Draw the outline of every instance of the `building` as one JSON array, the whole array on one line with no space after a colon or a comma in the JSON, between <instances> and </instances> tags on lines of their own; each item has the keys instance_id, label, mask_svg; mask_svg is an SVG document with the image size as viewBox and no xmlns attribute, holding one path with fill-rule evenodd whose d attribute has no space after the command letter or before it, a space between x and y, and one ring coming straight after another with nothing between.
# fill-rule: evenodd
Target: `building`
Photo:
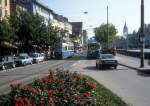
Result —
<instances>
[{"instance_id":1,"label":"building","mask_svg":"<svg viewBox=\"0 0 150 106\"><path fill-rule=\"evenodd\" d=\"M126 39L127 38L128 32L128 28L126 24L126 21L123 28L123 35Z\"/></svg>"},{"instance_id":2,"label":"building","mask_svg":"<svg viewBox=\"0 0 150 106\"><path fill-rule=\"evenodd\" d=\"M2 19L10 15L11 6L10 5L10 0L0 0L0 19Z\"/></svg>"},{"instance_id":3,"label":"building","mask_svg":"<svg viewBox=\"0 0 150 106\"><path fill-rule=\"evenodd\" d=\"M32 6L33 10L32 13L35 14L37 13L44 18L46 25L48 25L49 21L51 23L54 18L54 12L50 9L39 2L40 1L34 0L33 4L33 8Z\"/></svg>"},{"instance_id":4,"label":"building","mask_svg":"<svg viewBox=\"0 0 150 106\"><path fill-rule=\"evenodd\" d=\"M38 0L0 0L0 17L2 18L18 12L18 10L21 10L26 11L32 15L37 14L38 14L42 17L43 17L44 20L46 25L50 24L49 23L53 26L58 28L61 31L63 31L63 35L61 35L62 33L59 34L62 40L61 44L60 45L62 50L64 44L65 45L73 46L73 44L71 42L70 37L72 34L72 26L66 17L65 17L61 15L56 14L53 10L49 9L48 7L44 5Z\"/></svg>"},{"instance_id":5,"label":"building","mask_svg":"<svg viewBox=\"0 0 150 106\"><path fill-rule=\"evenodd\" d=\"M72 26L72 37L81 37L82 35L82 31L83 23L81 22L71 22Z\"/></svg>"},{"instance_id":6,"label":"building","mask_svg":"<svg viewBox=\"0 0 150 106\"><path fill-rule=\"evenodd\" d=\"M125 46L126 44L126 48L128 51L128 44L129 46L128 41L128 28L126 24L126 21L123 29L123 37L126 38L126 42Z\"/></svg>"},{"instance_id":7,"label":"building","mask_svg":"<svg viewBox=\"0 0 150 106\"><path fill-rule=\"evenodd\" d=\"M87 35L87 31L85 30L83 30L83 42L84 48L87 44L88 36Z\"/></svg>"},{"instance_id":8,"label":"building","mask_svg":"<svg viewBox=\"0 0 150 106\"><path fill-rule=\"evenodd\" d=\"M75 39L74 40L74 48L76 52L77 52L79 48L83 47L83 38L82 34L83 24L82 22L71 22L72 26L72 34L71 38Z\"/></svg>"}]
</instances>

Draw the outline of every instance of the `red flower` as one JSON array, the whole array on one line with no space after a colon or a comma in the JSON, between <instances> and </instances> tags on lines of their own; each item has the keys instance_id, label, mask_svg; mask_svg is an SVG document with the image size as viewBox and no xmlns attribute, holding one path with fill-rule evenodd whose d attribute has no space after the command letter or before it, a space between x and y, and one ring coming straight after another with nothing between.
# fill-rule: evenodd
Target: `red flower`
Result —
<instances>
[{"instance_id":1,"label":"red flower","mask_svg":"<svg viewBox=\"0 0 150 106\"><path fill-rule=\"evenodd\" d=\"M67 96L63 96L65 100L68 100L70 98Z\"/></svg>"},{"instance_id":2,"label":"red flower","mask_svg":"<svg viewBox=\"0 0 150 106\"><path fill-rule=\"evenodd\" d=\"M92 89L96 88L96 84L91 82L89 84L88 82L88 87Z\"/></svg>"},{"instance_id":3,"label":"red flower","mask_svg":"<svg viewBox=\"0 0 150 106\"><path fill-rule=\"evenodd\" d=\"M90 97L90 93L88 92L84 92L83 95L85 97Z\"/></svg>"},{"instance_id":4,"label":"red flower","mask_svg":"<svg viewBox=\"0 0 150 106\"><path fill-rule=\"evenodd\" d=\"M41 102L39 106L44 106L43 102L42 104Z\"/></svg>"},{"instance_id":5,"label":"red flower","mask_svg":"<svg viewBox=\"0 0 150 106\"><path fill-rule=\"evenodd\" d=\"M75 100L80 101L81 97L79 96L75 96Z\"/></svg>"},{"instance_id":6,"label":"red flower","mask_svg":"<svg viewBox=\"0 0 150 106\"><path fill-rule=\"evenodd\" d=\"M23 99L22 98L18 99L15 98L15 106L23 106Z\"/></svg>"},{"instance_id":7,"label":"red flower","mask_svg":"<svg viewBox=\"0 0 150 106\"><path fill-rule=\"evenodd\" d=\"M54 105L54 101L51 97L48 101L48 104L51 105L49 106Z\"/></svg>"},{"instance_id":8,"label":"red flower","mask_svg":"<svg viewBox=\"0 0 150 106\"><path fill-rule=\"evenodd\" d=\"M24 87L23 83L20 83L16 86L20 89L22 89Z\"/></svg>"},{"instance_id":9,"label":"red flower","mask_svg":"<svg viewBox=\"0 0 150 106\"><path fill-rule=\"evenodd\" d=\"M38 94L38 91L32 88L28 88L28 91L32 94L36 94L34 95Z\"/></svg>"},{"instance_id":10,"label":"red flower","mask_svg":"<svg viewBox=\"0 0 150 106\"><path fill-rule=\"evenodd\" d=\"M48 96L52 96L54 92L54 90L50 89L48 89Z\"/></svg>"},{"instance_id":11,"label":"red flower","mask_svg":"<svg viewBox=\"0 0 150 106\"><path fill-rule=\"evenodd\" d=\"M38 106L35 104L33 104L33 106Z\"/></svg>"},{"instance_id":12,"label":"red flower","mask_svg":"<svg viewBox=\"0 0 150 106\"><path fill-rule=\"evenodd\" d=\"M28 98L25 98L24 101L24 105L27 105L28 106L29 102Z\"/></svg>"}]
</instances>

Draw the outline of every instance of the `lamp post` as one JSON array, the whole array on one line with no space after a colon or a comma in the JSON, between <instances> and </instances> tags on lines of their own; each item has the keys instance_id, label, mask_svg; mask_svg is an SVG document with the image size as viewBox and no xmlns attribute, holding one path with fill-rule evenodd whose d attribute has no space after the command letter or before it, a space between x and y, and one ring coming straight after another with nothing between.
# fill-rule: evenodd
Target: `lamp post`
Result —
<instances>
[{"instance_id":1,"label":"lamp post","mask_svg":"<svg viewBox=\"0 0 150 106\"><path fill-rule=\"evenodd\" d=\"M107 50L109 47L109 28L108 15L108 5L107 7Z\"/></svg>"},{"instance_id":2,"label":"lamp post","mask_svg":"<svg viewBox=\"0 0 150 106\"><path fill-rule=\"evenodd\" d=\"M141 0L141 22L140 35L141 48L139 49L141 49L140 56L141 62L140 63L140 67L143 68L144 68L144 0Z\"/></svg>"}]
</instances>

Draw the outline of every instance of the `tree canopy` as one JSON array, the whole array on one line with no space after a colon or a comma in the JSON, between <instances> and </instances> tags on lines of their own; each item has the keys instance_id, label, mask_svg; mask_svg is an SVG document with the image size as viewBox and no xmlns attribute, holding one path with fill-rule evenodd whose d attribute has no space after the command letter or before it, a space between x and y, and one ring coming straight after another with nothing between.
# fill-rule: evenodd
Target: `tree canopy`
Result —
<instances>
[{"instance_id":1,"label":"tree canopy","mask_svg":"<svg viewBox=\"0 0 150 106\"><path fill-rule=\"evenodd\" d=\"M116 38L117 30L113 24L108 24L108 27L107 27L107 24L101 24L99 27L95 28L95 36L96 40L102 44L106 44L108 40L109 37L109 44L111 44L115 42ZM108 28L108 37L107 34L107 29Z\"/></svg>"},{"instance_id":2,"label":"tree canopy","mask_svg":"<svg viewBox=\"0 0 150 106\"><path fill-rule=\"evenodd\" d=\"M19 11L19 13L11 15L8 19L8 22L4 20L2 21L0 25L1 25L1 36L5 35L5 38L10 39L10 36L14 40L17 45L18 43L19 48L23 49L23 50L28 52L30 48L32 48L34 46L43 48L42 47L54 46L54 44L58 39L58 35L59 31L58 28L53 27L49 22L47 26L46 24L43 17L38 14L32 15L25 11Z\"/></svg>"}]
</instances>

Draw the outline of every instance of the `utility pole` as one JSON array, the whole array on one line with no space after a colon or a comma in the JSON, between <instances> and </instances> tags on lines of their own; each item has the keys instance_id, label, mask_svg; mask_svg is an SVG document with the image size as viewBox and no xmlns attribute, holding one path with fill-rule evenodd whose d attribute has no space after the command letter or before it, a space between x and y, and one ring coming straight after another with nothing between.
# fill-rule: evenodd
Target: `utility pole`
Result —
<instances>
[{"instance_id":1,"label":"utility pole","mask_svg":"<svg viewBox=\"0 0 150 106\"><path fill-rule=\"evenodd\" d=\"M109 49L109 28L108 15L108 5L107 7L107 49Z\"/></svg>"},{"instance_id":2,"label":"utility pole","mask_svg":"<svg viewBox=\"0 0 150 106\"><path fill-rule=\"evenodd\" d=\"M141 0L141 22L140 35L141 48L140 59L141 57L141 62L140 67L143 68L144 68L144 0Z\"/></svg>"}]
</instances>

